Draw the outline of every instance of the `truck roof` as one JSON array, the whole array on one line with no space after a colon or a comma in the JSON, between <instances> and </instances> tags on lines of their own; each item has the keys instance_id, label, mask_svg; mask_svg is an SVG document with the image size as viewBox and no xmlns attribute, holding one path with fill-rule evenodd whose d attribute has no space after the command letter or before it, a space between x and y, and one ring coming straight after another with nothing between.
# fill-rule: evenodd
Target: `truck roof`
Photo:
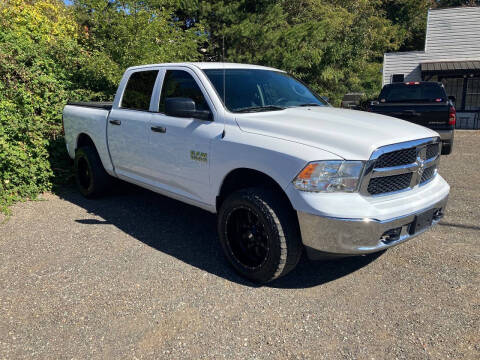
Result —
<instances>
[{"instance_id":1,"label":"truck roof","mask_svg":"<svg viewBox=\"0 0 480 360\"><path fill-rule=\"evenodd\" d=\"M143 65L130 67L129 66L128 70L135 70L148 67L155 66L177 66L196 67L200 69L254 69L270 70L275 71L279 71L284 72L284 71L270 67L261 66L261 65L244 64L224 62L180 62L178 63L163 63Z\"/></svg>"},{"instance_id":2,"label":"truck roof","mask_svg":"<svg viewBox=\"0 0 480 360\"><path fill-rule=\"evenodd\" d=\"M420 85L424 85L427 84L427 85L431 84L439 86L442 86L442 83L435 81L405 81L403 82L397 82L383 85L385 86L383 87L402 86Z\"/></svg>"}]
</instances>

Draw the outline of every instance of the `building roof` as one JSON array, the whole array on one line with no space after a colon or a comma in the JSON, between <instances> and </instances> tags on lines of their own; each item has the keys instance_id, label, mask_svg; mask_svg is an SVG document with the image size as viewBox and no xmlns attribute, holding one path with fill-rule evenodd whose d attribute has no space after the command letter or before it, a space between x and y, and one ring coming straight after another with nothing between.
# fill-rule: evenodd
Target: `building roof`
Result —
<instances>
[{"instance_id":1,"label":"building roof","mask_svg":"<svg viewBox=\"0 0 480 360\"><path fill-rule=\"evenodd\" d=\"M432 61L424 62L420 63L422 72L450 72L467 71L465 72L472 71L480 71L480 59L478 60L448 61Z\"/></svg>"}]
</instances>

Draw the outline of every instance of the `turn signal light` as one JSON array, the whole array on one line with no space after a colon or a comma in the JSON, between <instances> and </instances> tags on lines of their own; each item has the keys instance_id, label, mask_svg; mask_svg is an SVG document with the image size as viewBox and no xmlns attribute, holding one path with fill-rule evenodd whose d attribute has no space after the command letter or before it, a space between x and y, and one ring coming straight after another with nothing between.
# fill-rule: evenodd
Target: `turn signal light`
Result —
<instances>
[{"instance_id":1,"label":"turn signal light","mask_svg":"<svg viewBox=\"0 0 480 360\"><path fill-rule=\"evenodd\" d=\"M307 180L305 179L310 179L316 168L317 168L318 164L314 163L310 163L298 174L297 178L300 179Z\"/></svg>"}]
</instances>

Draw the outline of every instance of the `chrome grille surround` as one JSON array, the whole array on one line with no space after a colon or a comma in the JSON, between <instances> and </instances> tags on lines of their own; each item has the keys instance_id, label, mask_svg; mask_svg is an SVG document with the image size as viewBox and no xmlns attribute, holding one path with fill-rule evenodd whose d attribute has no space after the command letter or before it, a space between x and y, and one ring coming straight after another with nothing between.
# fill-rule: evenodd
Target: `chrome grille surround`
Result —
<instances>
[{"instance_id":1,"label":"chrome grille surround","mask_svg":"<svg viewBox=\"0 0 480 360\"><path fill-rule=\"evenodd\" d=\"M374 151L365 166L362 181L359 188L360 193L367 196L378 196L389 195L403 191L411 190L416 187L424 185L431 181L437 175L437 165L440 159L441 147L440 138L434 137L389 145L381 147ZM411 158L412 162L405 164L405 155L412 151L408 149L415 149L416 154L415 159ZM408 184L404 183L405 188L399 188L398 183L400 177L396 175L403 175L407 178L410 178ZM389 187L388 184L388 179L397 179L396 183ZM374 186L374 182L383 184L381 188ZM374 180L371 185L371 180L384 177L386 181L380 180ZM396 159L402 159L395 164ZM393 164L396 166L390 166L386 167L384 166Z\"/></svg>"}]
</instances>

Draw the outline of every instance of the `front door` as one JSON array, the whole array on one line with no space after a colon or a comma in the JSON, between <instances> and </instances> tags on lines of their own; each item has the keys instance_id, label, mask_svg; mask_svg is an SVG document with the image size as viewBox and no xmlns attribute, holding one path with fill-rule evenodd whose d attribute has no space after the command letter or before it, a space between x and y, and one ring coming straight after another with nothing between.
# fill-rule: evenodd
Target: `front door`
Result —
<instances>
[{"instance_id":1,"label":"front door","mask_svg":"<svg viewBox=\"0 0 480 360\"><path fill-rule=\"evenodd\" d=\"M164 114L166 98L175 97L191 98L195 101L197 109L202 110L213 109L212 105L206 96L206 92L193 71L185 68L172 69L168 68L165 73L157 113L152 114L149 130L149 153L151 176L161 181L160 186L172 193L204 203L208 201L210 188L209 167L212 155L210 151L212 139L220 139L223 129L223 123L192 118L171 117Z\"/></svg>"}]
</instances>

